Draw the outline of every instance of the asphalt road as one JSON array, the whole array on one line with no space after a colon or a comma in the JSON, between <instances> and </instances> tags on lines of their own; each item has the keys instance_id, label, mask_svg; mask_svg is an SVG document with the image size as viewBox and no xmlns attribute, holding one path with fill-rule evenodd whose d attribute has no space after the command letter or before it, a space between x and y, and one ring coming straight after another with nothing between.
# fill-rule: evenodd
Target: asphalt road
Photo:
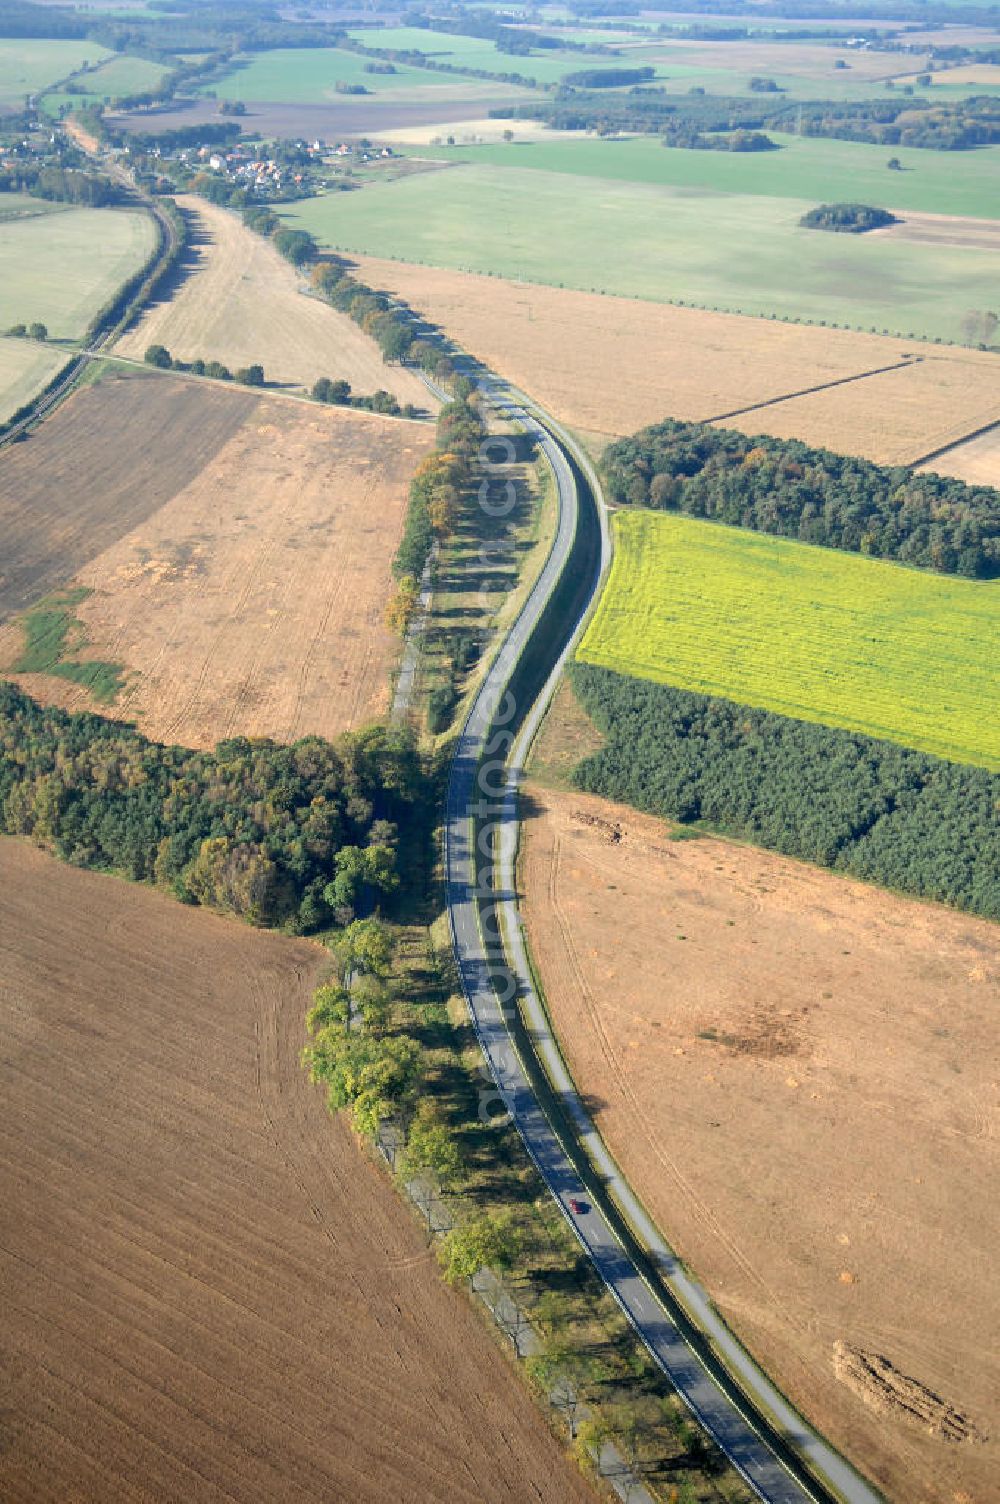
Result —
<instances>
[{"instance_id":1,"label":"asphalt road","mask_svg":"<svg viewBox=\"0 0 1000 1504\"><path fill-rule=\"evenodd\" d=\"M837 1495L853 1504L877 1504L879 1497L832 1448L809 1430L726 1329L705 1294L679 1265L622 1179L575 1092L533 986L516 906L517 787L529 745L574 642L580 621L567 622L561 642L545 644L555 659L546 685L531 706L514 706L506 684L530 641L573 547L579 504L575 478L563 450L546 428L492 385L482 384L491 400L535 436L554 473L559 492L559 527L549 558L480 689L459 738L451 770L446 813L445 872L453 942L472 1019L498 1090L545 1182L614 1298L687 1405L760 1498L775 1504L796 1504ZM727 1365L781 1431L830 1485L830 1492L798 1481L754 1426L752 1404L742 1405L722 1388L692 1348L586 1188L537 1099L498 997L497 973L509 973L534 1046L604 1185L640 1232L697 1325L725 1355ZM607 560L608 540L603 519L602 566ZM570 1201L582 1203L582 1215L572 1212ZM484 825L494 827L492 841L484 835Z\"/></svg>"}]
</instances>

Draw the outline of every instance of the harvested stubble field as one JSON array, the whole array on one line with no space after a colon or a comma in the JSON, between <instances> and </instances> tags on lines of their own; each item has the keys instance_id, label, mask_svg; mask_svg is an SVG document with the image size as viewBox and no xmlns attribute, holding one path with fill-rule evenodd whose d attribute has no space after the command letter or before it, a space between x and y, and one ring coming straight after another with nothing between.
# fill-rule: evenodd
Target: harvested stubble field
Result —
<instances>
[{"instance_id":1,"label":"harvested stubble field","mask_svg":"<svg viewBox=\"0 0 1000 1504\"><path fill-rule=\"evenodd\" d=\"M855 453L885 464L906 464L962 438L987 423L1000 420L1000 359L995 355L956 350L945 354L930 354L906 366L876 374L859 381L790 399L734 417L723 424L750 434L764 432L777 437L802 439L844 453ZM952 475L950 454L941 456L930 468Z\"/></svg>"},{"instance_id":2,"label":"harvested stubble field","mask_svg":"<svg viewBox=\"0 0 1000 1504\"><path fill-rule=\"evenodd\" d=\"M618 513L614 519L615 552L609 580L577 652L582 661L693 692L717 696L793 718L856 731L960 762L1000 769L1000 690L996 675L996 645L1000 632L1000 593L992 583L946 576L679 515L641 511Z\"/></svg>"},{"instance_id":3,"label":"harvested stubble field","mask_svg":"<svg viewBox=\"0 0 1000 1504\"><path fill-rule=\"evenodd\" d=\"M253 411L257 400L247 393L225 391L216 385L139 373L126 380L108 378L73 395L56 410L26 442L0 451L0 623L71 578L79 569L149 517L192 481Z\"/></svg>"},{"instance_id":4,"label":"harvested stubble field","mask_svg":"<svg viewBox=\"0 0 1000 1504\"><path fill-rule=\"evenodd\" d=\"M1000 422L997 426L940 456L928 465L927 469L954 476L970 484L987 485L1000 488Z\"/></svg>"},{"instance_id":5,"label":"harvested stubble field","mask_svg":"<svg viewBox=\"0 0 1000 1504\"><path fill-rule=\"evenodd\" d=\"M996 926L895 897L773 855L712 839L672 842L665 824L608 801L531 786L522 877L528 935L558 1033L579 1089L595 1104L599 1128L664 1233L707 1286L727 1320L804 1413L895 1499L911 1504L987 1504L997 1499L1000 1447L991 1432L1000 1346L991 1311L991 1271L999 1230L993 1072L1000 942Z\"/></svg>"},{"instance_id":6,"label":"harvested stubble field","mask_svg":"<svg viewBox=\"0 0 1000 1504\"><path fill-rule=\"evenodd\" d=\"M130 677L112 712L133 720L153 739L206 748L231 735L260 735L288 741L307 734L333 735L382 715L389 704L389 671L399 645L382 621L391 586L390 563L402 529L410 475L434 443L431 426L293 402L235 395L239 425L164 502L77 571L71 582L94 592L75 609L89 643L80 657L120 663ZM76 709L93 706L87 690L47 675L11 675L38 699ZM12 665L21 650L22 627L14 621L0 632L0 664ZM127 449L116 460L123 475L132 458ZM196 400L205 390L204 384L190 383Z\"/></svg>"},{"instance_id":7,"label":"harvested stubble field","mask_svg":"<svg viewBox=\"0 0 1000 1504\"><path fill-rule=\"evenodd\" d=\"M754 432L779 433L779 420L794 438L888 463L913 459L1000 414L1000 359L985 352L930 348L924 343L641 302L360 256L355 259L362 280L403 297L475 355L529 393L566 424L595 436L624 435L669 416L702 422L739 409L755 409L726 422ZM860 380L776 407L759 404L906 361L914 361L912 370Z\"/></svg>"},{"instance_id":8,"label":"harvested stubble field","mask_svg":"<svg viewBox=\"0 0 1000 1504\"><path fill-rule=\"evenodd\" d=\"M232 368L260 362L268 380L295 387L309 387L321 376L347 380L355 391L366 395L382 387L401 401L425 409L433 403L424 384L410 370L384 363L374 341L324 301L303 294L304 279L266 240L244 227L236 214L193 197L178 198L193 231L185 274L173 294L150 308L116 346L117 352L140 360L151 343L162 343L180 360L219 359Z\"/></svg>"},{"instance_id":9,"label":"harvested stubble field","mask_svg":"<svg viewBox=\"0 0 1000 1504\"><path fill-rule=\"evenodd\" d=\"M315 1504L319 1501L547 1501L558 1504L592 1498L465 1296L446 1289L415 1220L299 1067L304 1013L322 952L308 943L255 932L145 889L62 866L25 844L4 838L0 845L0 1068L5 1100L0 1158L0 1263L5 1294L0 1346L0 1493L9 1504L99 1500L169 1504Z\"/></svg>"}]
</instances>

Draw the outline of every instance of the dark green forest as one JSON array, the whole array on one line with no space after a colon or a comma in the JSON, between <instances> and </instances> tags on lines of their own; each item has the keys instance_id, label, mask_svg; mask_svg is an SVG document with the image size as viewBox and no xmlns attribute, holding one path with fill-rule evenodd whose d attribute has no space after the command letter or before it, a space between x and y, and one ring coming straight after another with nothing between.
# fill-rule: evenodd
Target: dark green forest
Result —
<instances>
[{"instance_id":1,"label":"dark green forest","mask_svg":"<svg viewBox=\"0 0 1000 1504\"><path fill-rule=\"evenodd\" d=\"M715 831L922 898L941 901L984 917L1000 919L1000 777L982 769L951 763L886 742L785 717L576 663L571 670L572 684L582 704L607 739L606 746L580 763L574 775L577 787L683 823L703 822Z\"/></svg>"},{"instance_id":2,"label":"dark green forest","mask_svg":"<svg viewBox=\"0 0 1000 1504\"><path fill-rule=\"evenodd\" d=\"M131 726L93 715L43 708L11 684L0 682L0 833L25 836L72 864L158 884L184 901L216 908L258 924L305 932L349 919L387 899L399 885L397 855L401 838L413 855L436 806L433 776L422 761L409 730L377 727L340 737L335 743L311 736L287 746L264 740L232 738L208 753L151 742Z\"/></svg>"},{"instance_id":3,"label":"dark green forest","mask_svg":"<svg viewBox=\"0 0 1000 1504\"><path fill-rule=\"evenodd\" d=\"M905 467L887 467L800 443L668 419L609 446L601 460L610 502L671 511L969 578L993 578L1000 574L1000 492L931 473L917 474Z\"/></svg>"}]
</instances>

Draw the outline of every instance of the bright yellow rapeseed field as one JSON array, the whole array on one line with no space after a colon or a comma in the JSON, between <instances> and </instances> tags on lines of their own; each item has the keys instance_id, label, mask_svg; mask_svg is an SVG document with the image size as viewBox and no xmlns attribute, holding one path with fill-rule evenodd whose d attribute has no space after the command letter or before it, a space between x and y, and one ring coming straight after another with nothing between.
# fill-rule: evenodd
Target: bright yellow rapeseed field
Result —
<instances>
[{"instance_id":1,"label":"bright yellow rapeseed field","mask_svg":"<svg viewBox=\"0 0 1000 1504\"><path fill-rule=\"evenodd\" d=\"M616 551L609 582L577 655L584 661L695 692L711 694L799 719L858 731L954 760L1000 769L1000 695L997 678L997 645L1000 640L1000 584L958 579L674 515L636 511L615 516Z\"/></svg>"}]
</instances>

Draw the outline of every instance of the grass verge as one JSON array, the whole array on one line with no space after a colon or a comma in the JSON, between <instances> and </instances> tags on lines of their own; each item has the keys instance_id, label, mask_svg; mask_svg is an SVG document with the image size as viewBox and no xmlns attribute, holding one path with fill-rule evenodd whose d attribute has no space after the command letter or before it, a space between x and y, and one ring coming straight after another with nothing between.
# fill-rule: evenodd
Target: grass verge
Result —
<instances>
[{"instance_id":1,"label":"grass verge","mask_svg":"<svg viewBox=\"0 0 1000 1504\"><path fill-rule=\"evenodd\" d=\"M11 666L14 673L42 673L67 679L86 688L99 703L112 703L125 684L124 672L121 665L101 660L82 660L77 656L87 645L86 632L82 622L74 616L73 609L92 593L86 586L47 596L27 613L23 620L25 640L22 652Z\"/></svg>"}]
</instances>

